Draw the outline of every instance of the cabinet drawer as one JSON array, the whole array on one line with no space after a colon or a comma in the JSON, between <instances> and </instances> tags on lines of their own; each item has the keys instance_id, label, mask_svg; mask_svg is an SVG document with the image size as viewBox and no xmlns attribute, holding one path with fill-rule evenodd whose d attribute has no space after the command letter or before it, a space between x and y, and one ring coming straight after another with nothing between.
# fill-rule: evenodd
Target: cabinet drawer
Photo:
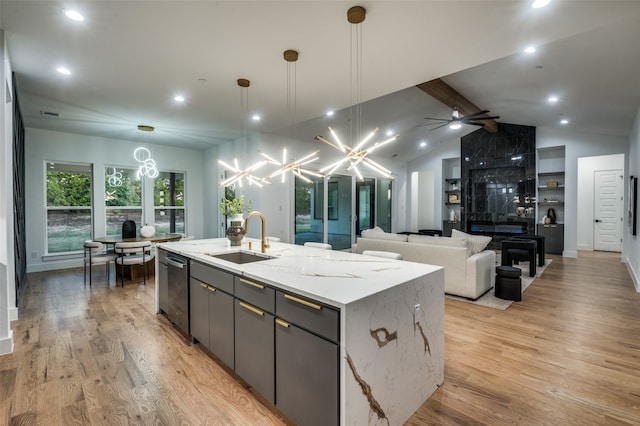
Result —
<instances>
[{"instance_id":1,"label":"cabinet drawer","mask_svg":"<svg viewBox=\"0 0 640 426\"><path fill-rule=\"evenodd\" d=\"M275 290L253 279L242 278L235 276L235 296L260 308L272 313L275 311Z\"/></svg>"},{"instance_id":2,"label":"cabinet drawer","mask_svg":"<svg viewBox=\"0 0 640 426\"><path fill-rule=\"evenodd\" d=\"M192 261L190 265L190 270L191 276L207 284L232 294L233 292L233 275L229 273L201 263Z\"/></svg>"},{"instance_id":3,"label":"cabinet drawer","mask_svg":"<svg viewBox=\"0 0 640 426\"><path fill-rule=\"evenodd\" d=\"M335 309L311 300L292 294L278 291L276 295L276 315L305 329L337 343L339 342L339 311Z\"/></svg>"}]
</instances>

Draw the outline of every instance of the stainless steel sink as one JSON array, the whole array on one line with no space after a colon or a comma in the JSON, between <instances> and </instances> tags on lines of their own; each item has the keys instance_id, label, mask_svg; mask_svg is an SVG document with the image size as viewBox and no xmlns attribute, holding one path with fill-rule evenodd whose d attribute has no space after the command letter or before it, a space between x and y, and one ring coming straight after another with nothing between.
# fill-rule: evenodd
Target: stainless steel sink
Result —
<instances>
[{"instance_id":1,"label":"stainless steel sink","mask_svg":"<svg viewBox=\"0 0 640 426\"><path fill-rule=\"evenodd\" d=\"M258 253L245 251L238 251L236 252L232 252L220 254L206 254L209 256L238 264L243 264L248 263L268 260L274 257Z\"/></svg>"}]
</instances>

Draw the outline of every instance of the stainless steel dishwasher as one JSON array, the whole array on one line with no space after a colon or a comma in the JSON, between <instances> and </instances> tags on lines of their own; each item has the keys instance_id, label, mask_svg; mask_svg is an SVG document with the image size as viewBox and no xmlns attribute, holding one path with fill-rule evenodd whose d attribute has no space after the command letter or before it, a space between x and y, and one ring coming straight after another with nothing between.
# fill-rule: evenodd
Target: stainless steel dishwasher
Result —
<instances>
[{"instance_id":1,"label":"stainless steel dishwasher","mask_svg":"<svg viewBox=\"0 0 640 426\"><path fill-rule=\"evenodd\" d=\"M167 318L185 333L189 335L189 259L169 252L166 258L168 269L168 294L169 296Z\"/></svg>"}]
</instances>

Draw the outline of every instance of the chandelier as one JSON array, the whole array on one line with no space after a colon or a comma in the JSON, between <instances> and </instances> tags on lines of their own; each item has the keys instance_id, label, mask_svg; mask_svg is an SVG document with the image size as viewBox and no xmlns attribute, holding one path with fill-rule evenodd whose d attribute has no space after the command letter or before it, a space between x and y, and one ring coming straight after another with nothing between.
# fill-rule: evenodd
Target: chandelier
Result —
<instances>
[{"instance_id":1,"label":"chandelier","mask_svg":"<svg viewBox=\"0 0 640 426\"><path fill-rule=\"evenodd\" d=\"M355 173L359 179L364 180L358 166L363 165L380 174L390 179L394 179L392 171L371 158L370 154L379 148L397 139L398 135L393 136L381 142L378 142L367 148L365 147L378 131L377 127L353 147L343 143L333 129L329 127L333 142L321 135L316 136L315 139L323 142L344 154L343 158L320 170L330 175L334 173L341 165L347 164L346 170ZM356 140L360 134L361 103L362 57L361 47L362 43L361 24L366 18L366 10L360 6L353 6L347 12L347 19L351 25L351 81L357 82L351 88L351 105L356 105L355 117L356 125ZM352 118L351 123L355 122Z\"/></svg>"}]
</instances>

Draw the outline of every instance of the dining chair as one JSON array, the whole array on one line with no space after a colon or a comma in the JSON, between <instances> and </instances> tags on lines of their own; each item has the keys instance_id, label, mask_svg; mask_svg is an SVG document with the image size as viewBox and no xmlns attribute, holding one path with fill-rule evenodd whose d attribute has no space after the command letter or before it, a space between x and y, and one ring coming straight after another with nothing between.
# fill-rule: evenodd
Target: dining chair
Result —
<instances>
[{"instance_id":1,"label":"dining chair","mask_svg":"<svg viewBox=\"0 0 640 426\"><path fill-rule=\"evenodd\" d=\"M332 250L332 246L330 244L315 242L305 242L304 245L306 247L310 247L323 249L328 250Z\"/></svg>"},{"instance_id":2,"label":"dining chair","mask_svg":"<svg viewBox=\"0 0 640 426\"><path fill-rule=\"evenodd\" d=\"M114 253L109 253L105 252L103 243L87 240L84 244L84 283L86 286L86 280L87 264L89 267L89 282L91 288L92 282L92 265L104 263L106 266L107 283L109 283L110 262L115 261L118 256Z\"/></svg>"},{"instance_id":3,"label":"dining chair","mask_svg":"<svg viewBox=\"0 0 640 426\"><path fill-rule=\"evenodd\" d=\"M138 242L119 242L115 244L115 254L119 256L116 259L116 265L120 265L121 286L124 287L124 266L143 265L143 282L145 286L148 273L147 264L154 259L155 255L152 251L152 245L150 241L140 241Z\"/></svg>"},{"instance_id":4,"label":"dining chair","mask_svg":"<svg viewBox=\"0 0 640 426\"><path fill-rule=\"evenodd\" d=\"M122 225L122 238L136 238L136 226L135 221L131 220L125 220Z\"/></svg>"}]
</instances>

